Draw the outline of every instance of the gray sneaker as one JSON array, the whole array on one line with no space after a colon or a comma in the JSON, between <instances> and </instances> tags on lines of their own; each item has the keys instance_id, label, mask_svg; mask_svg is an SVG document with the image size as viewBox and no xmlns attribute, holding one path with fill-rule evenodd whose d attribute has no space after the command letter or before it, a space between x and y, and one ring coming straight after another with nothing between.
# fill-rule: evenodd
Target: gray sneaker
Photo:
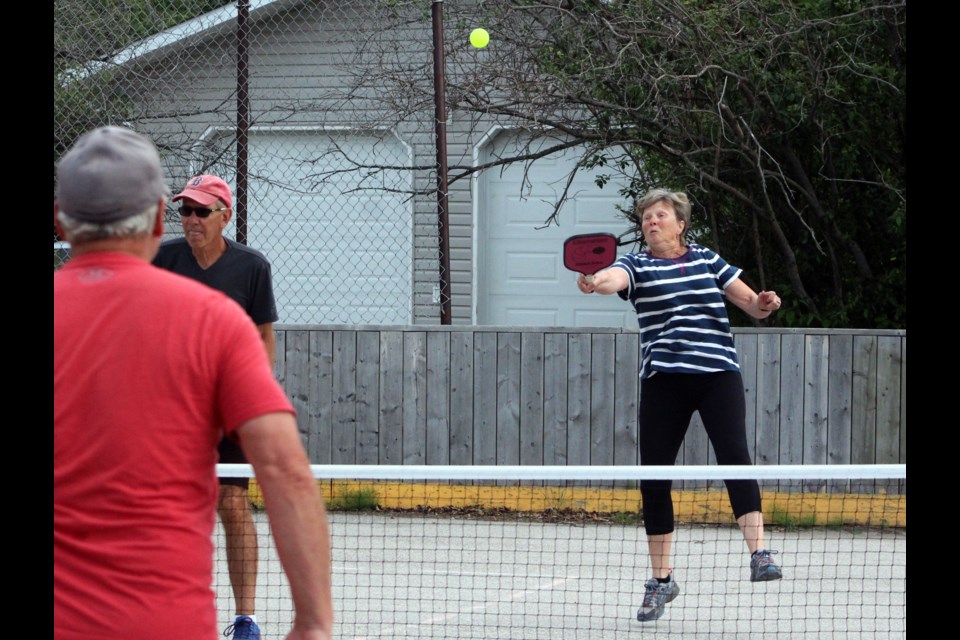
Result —
<instances>
[{"instance_id":1,"label":"gray sneaker","mask_svg":"<svg viewBox=\"0 0 960 640\"><path fill-rule=\"evenodd\" d=\"M782 578L782 572L771 557L775 554L779 552L763 549L759 549L751 555L750 568L750 580L753 582L778 580Z\"/></svg>"},{"instance_id":2,"label":"gray sneaker","mask_svg":"<svg viewBox=\"0 0 960 640\"><path fill-rule=\"evenodd\" d=\"M637 619L642 622L655 620L662 616L666 604L670 602L676 598L680 590L672 574L668 583L659 583L656 578L649 579L645 584L645 595L642 604L637 613Z\"/></svg>"}]
</instances>

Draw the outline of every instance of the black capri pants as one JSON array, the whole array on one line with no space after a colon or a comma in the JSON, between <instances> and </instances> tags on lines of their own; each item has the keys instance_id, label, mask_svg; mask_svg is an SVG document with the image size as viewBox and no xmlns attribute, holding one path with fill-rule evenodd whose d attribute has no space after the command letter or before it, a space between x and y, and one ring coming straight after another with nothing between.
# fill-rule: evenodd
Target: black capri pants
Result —
<instances>
[{"instance_id":1,"label":"black capri pants","mask_svg":"<svg viewBox=\"0 0 960 640\"><path fill-rule=\"evenodd\" d=\"M719 465L752 465L746 439L744 388L739 371L725 371L713 373L697 374L658 373L642 381L639 414L639 448L641 465L674 465L694 411L699 412ZM674 511L671 495L672 480L641 480L641 489L643 518L647 535L662 535L674 531ZM761 509L760 491L756 480L724 480L735 518Z\"/></svg>"}]
</instances>

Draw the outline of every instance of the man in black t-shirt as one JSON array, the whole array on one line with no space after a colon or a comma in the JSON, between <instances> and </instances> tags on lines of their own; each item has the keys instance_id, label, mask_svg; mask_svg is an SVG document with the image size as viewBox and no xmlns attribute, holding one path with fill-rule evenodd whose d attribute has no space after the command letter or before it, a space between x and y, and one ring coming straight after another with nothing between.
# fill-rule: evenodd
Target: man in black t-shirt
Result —
<instances>
[{"instance_id":1,"label":"man in black t-shirt","mask_svg":"<svg viewBox=\"0 0 960 640\"><path fill-rule=\"evenodd\" d=\"M258 327L271 365L275 364L275 339L272 326L278 319L272 285L271 266L262 253L224 237L223 232L232 215L232 197L230 188L221 178L211 175L201 175L190 179L184 189L171 200L177 202L185 237L163 242L153 263L157 266L196 280L221 291L240 304ZM236 617L232 628L234 640L259 640L260 633L255 614L255 597L258 557L257 536L247 494L248 478L220 478L218 512L225 531L227 563L236 605ZM247 463L239 444L225 437L219 445L220 463Z\"/></svg>"}]
</instances>

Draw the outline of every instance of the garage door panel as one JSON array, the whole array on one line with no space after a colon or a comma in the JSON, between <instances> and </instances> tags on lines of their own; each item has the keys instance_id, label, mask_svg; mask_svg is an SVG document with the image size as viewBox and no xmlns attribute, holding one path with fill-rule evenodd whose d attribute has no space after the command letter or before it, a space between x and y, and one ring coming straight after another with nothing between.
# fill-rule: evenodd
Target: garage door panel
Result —
<instances>
[{"instance_id":1,"label":"garage door panel","mask_svg":"<svg viewBox=\"0 0 960 640\"><path fill-rule=\"evenodd\" d=\"M558 279L559 267L556 253L508 252L506 263L506 282L510 284L555 284Z\"/></svg>"},{"instance_id":2,"label":"garage door panel","mask_svg":"<svg viewBox=\"0 0 960 640\"><path fill-rule=\"evenodd\" d=\"M502 324L508 326L561 326L562 322L557 311L546 308L542 308L532 304L524 305L517 305L508 298L501 298L503 319Z\"/></svg>"},{"instance_id":3,"label":"garage door panel","mask_svg":"<svg viewBox=\"0 0 960 640\"><path fill-rule=\"evenodd\" d=\"M504 325L513 326L559 326L563 324L557 317L557 313L539 309L520 309L506 308L505 313Z\"/></svg>"},{"instance_id":4,"label":"garage door panel","mask_svg":"<svg viewBox=\"0 0 960 640\"><path fill-rule=\"evenodd\" d=\"M629 305L615 296L591 296L597 308L588 310L574 308L572 305L560 305L554 296L530 295L522 301L511 295L494 295L490 297L491 303L498 307L502 319L495 324L507 326L580 327L606 327L636 329L635 315L629 312Z\"/></svg>"},{"instance_id":5,"label":"garage door panel","mask_svg":"<svg viewBox=\"0 0 960 640\"><path fill-rule=\"evenodd\" d=\"M598 326L611 327L636 328L637 324L634 313L625 313L624 309L626 304L618 298L614 298L617 302L616 309L604 310L587 310L579 309L574 311L573 315L574 319L573 326Z\"/></svg>"},{"instance_id":6,"label":"garage door panel","mask_svg":"<svg viewBox=\"0 0 960 640\"><path fill-rule=\"evenodd\" d=\"M591 229L608 230L621 230L626 226L613 207L609 197L602 198L581 195L570 213L572 214L572 222L575 226L588 225Z\"/></svg>"},{"instance_id":7,"label":"garage door panel","mask_svg":"<svg viewBox=\"0 0 960 640\"><path fill-rule=\"evenodd\" d=\"M504 230L519 226L529 229L543 226L544 221L551 215L553 209L550 204L541 202L534 202L517 198L508 199L500 215L493 216L490 220L501 223Z\"/></svg>"}]
</instances>

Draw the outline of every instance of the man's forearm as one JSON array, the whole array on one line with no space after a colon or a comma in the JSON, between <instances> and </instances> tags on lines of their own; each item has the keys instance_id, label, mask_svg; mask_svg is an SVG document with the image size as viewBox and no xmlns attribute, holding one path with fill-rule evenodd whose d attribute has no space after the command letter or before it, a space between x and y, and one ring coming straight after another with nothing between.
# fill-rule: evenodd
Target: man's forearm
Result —
<instances>
[{"instance_id":1,"label":"man's forearm","mask_svg":"<svg viewBox=\"0 0 960 640\"><path fill-rule=\"evenodd\" d=\"M262 492L276 548L289 582L296 613L295 628L300 633L292 637L323 637L332 633L333 615L331 588L331 548L326 513L318 486L312 476L308 458L302 444L293 415L286 413L272 413L254 419L238 428L241 445L255 472L256 478Z\"/></svg>"},{"instance_id":2,"label":"man's forearm","mask_svg":"<svg viewBox=\"0 0 960 640\"><path fill-rule=\"evenodd\" d=\"M305 474L296 470L269 467L257 470L257 479L262 491L277 551L289 581L296 614L296 625L300 630L317 629L332 633L333 610L331 588L331 560L329 532L326 514L318 488L308 469Z\"/></svg>"}]
</instances>

